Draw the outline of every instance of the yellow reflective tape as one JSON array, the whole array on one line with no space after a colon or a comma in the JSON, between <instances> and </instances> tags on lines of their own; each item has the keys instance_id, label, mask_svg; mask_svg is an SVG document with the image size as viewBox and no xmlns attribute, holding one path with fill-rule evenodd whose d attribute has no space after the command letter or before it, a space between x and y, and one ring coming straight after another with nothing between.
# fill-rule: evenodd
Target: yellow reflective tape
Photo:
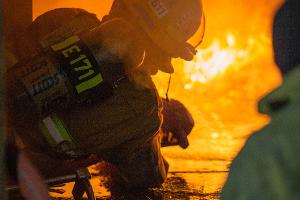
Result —
<instances>
[{"instance_id":1,"label":"yellow reflective tape","mask_svg":"<svg viewBox=\"0 0 300 200\"><path fill-rule=\"evenodd\" d=\"M77 35L74 35L59 43L51 46L51 47L54 51L58 51L64 49L69 46L70 46L75 43L81 40L80 39Z\"/></svg>"},{"instance_id":2,"label":"yellow reflective tape","mask_svg":"<svg viewBox=\"0 0 300 200\"><path fill-rule=\"evenodd\" d=\"M71 136L68 131L65 127L63 123L64 122L60 120L56 114L54 114L50 116L43 119L43 123L40 123L39 125L39 129L42 133L49 144L53 147L54 147L59 144L60 144L65 141L68 141L71 146L75 146L75 144Z\"/></svg>"},{"instance_id":3,"label":"yellow reflective tape","mask_svg":"<svg viewBox=\"0 0 300 200\"><path fill-rule=\"evenodd\" d=\"M84 74L77 79L81 80L84 79L95 73L94 70L89 70L88 73Z\"/></svg>"},{"instance_id":4,"label":"yellow reflective tape","mask_svg":"<svg viewBox=\"0 0 300 200\"><path fill-rule=\"evenodd\" d=\"M42 133L49 144L53 147L57 144L55 140L53 138L51 134L47 128L44 123L39 123L39 129Z\"/></svg>"},{"instance_id":5,"label":"yellow reflective tape","mask_svg":"<svg viewBox=\"0 0 300 200\"><path fill-rule=\"evenodd\" d=\"M81 71L89 69L93 66L92 65L90 61L91 60L86 59L82 61L84 62L83 63L87 64L84 66L74 68L75 71Z\"/></svg>"},{"instance_id":6,"label":"yellow reflective tape","mask_svg":"<svg viewBox=\"0 0 300 200\"><path fill-rule=\"evenodd\" d=\"M58 116L54 114L54 115L51 116L52 119L61 136L65 141L69 141L72 145L73 143L73 141L70 134L66 128L65 127L62 121L63 120L61 120L57 117Z\"/></svg>"},{"instance_id":7,"label":"yellow reflective tape","mask_svg":"<svg viewBox=\"0 0 300 200\"><path fill-rule=\"evenodd\" d=\"M103 78L101 74L97 74L97 75L90 79L77 85L76 88L76 89L78 93L79 94L83 92L96 86L102 82L103 82Z\"/></svg>"}]
</instances>

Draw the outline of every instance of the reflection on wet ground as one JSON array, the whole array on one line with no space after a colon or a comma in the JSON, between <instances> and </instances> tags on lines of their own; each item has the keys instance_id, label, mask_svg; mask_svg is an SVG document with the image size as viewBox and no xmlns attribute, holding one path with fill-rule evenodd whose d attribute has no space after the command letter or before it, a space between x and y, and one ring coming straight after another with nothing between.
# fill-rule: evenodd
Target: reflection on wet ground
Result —
<instances>
[{"instance_id":1,"label":"reflection on wet ground","mask_svg":"<svg viewBox=\"0 0 300 200\"><path fill-rule=\"evenodd\" d=\"M168 199L202 199L213 200L218 199L218 195L226 177L227 171L214 171L205 170L201 171L177 171L170 172L167 181L159 188L154 188L147 191L140 192L136 191L128 193L117 192L112 195L108 190L107 185L109 181L109 177L101 176L93 176L91 182L97 199L129 199L127 200L136 199L140 200L147 199L159 200ZM62 187L51 188L53 198L56 197L55 199L72 199L71 189L73 186L73 182Z\"/></svg>"},{"instance_id":2,"label":"reflection on wet ground","mask_svg":"<svg viewBox=\"0 0 300 200\"><path fill-rule=\"evenodd\" d=\"M218 199L219 193L226 178L230 161L226 159L195 159L192 157L197 157L197 153L200 157L199 149L201 152L201 148L193 148L193 144L198 140L193 140L190 150L186 151L182 150L178 147L163 148L163 151L167 158L170 164L170 169L167 181L159 188L154 188L144 192L134 191L129 193L125 193L121 191L114 190L113 196L108 188L111 181L109 177L109 167L104 163L99 164L89 168L92 175L91 182L97 199L124 199L132 200L130 199L146 200L153 199L153 200L176 199L184 200L187 199L202 199L213 200ZM72 195L71 192L74 184L71 183L61 187L52 188L52 196L54 196L58 199L72 199ZM198 143L205 143L208 147L211 145L216 145L211 141L208 140L204 141L198 141ZM63 194L59 194L56 192L64 192ZM185 157L180 156L180 154L187 156Z\"/></svg>"}]
</instances>

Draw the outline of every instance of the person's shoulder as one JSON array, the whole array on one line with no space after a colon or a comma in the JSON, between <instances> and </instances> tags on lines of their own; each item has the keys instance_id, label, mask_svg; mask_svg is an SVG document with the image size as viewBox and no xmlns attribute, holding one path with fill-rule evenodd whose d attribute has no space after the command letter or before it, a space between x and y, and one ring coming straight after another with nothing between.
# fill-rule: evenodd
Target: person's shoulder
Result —
<instances>
[{"instance_id":1,"label":"person's shoulder","mask_svg":"<svg viewBox=\"0 0 300 200\"><path fill-rule=\"evenodd\" d=\"M294 68L284 75L284 79L281 85L264 97L259 101L258 108L260 113L265 114L271 115L276 114L283 110L293 103L293 105L298 103L300 98L300 65L294 67Z\"/></svg>"},{"instance_id":2,"label":"person's shoulder","mask_svg":"<svg viewBox=\"0 0 300 200\"><path fill-rule=\"evenodd\" d=\"M275 21L279 16L279 18L283 17L288 18L288 17L292 17L293 15L300 16L300 11L299 13L300 5L300 1L296 0L288 0L290 1L286 1L278 10L275 16Z\"/></svg>"},{"instance_id":3,"label":"person's shoulder","mask_svg":"<svg viewBox=\"0 0 300 200\"><path fill-rule=\"evenodd\" d=\"M296 141L300 140L299 130L300 118L300 65L287 74L285 75L283 84L261 100L259 110L266 114L269 114L271 118L270 123L257 132L250 136L244 148L245 152L254 151L270 152L272 153L275 149L284 151L299 145L294 144L293 140ZM255 152L253 155L255 156Z\"/></svg>"}]
</instances>

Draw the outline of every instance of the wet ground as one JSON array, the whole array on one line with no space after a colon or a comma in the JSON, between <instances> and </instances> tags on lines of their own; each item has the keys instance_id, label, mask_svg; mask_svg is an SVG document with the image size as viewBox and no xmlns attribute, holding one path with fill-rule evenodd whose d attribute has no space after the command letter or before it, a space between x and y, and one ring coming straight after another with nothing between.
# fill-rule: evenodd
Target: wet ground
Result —
<instances>
[{"instance_id":1,"label":"wet ground","mask_svg":"<svg viewBox=\"0 0 300 200\"><path fill-rule=\"evenodd\" d=\"M202 166L202 169L198 170L192 170L172 171L169 173L167 181L159 188L154 188L147 191L140 192L136 191L132 193L123 193L121 192L112 194L107 187L109 181L109 177L103 176L99 176L94 171L91 181L95 195L97 199L129 199L127 200L136 199L140 200L147 199L159 200L170 199L202 199L213 200L218 199L219 193L224 182L226 178L227 173L226 164L228 162L222 161L203 161L198 163L193 162L193 167L197 167L195 165L199 164L198 167ZM62 187L52 187L52 196L54 196L58 199L72 199L71 189L74 184L72 183ZM212 162L216 162L218 165L222 163L225 164L224 170L220 169L209 169L209 167L205 167L206 164L211 165L214 163Z\"/></svg>"},{"instance_id":2,"label":"wet ground","mask_svg":"<svg viewBox=\"0 0 300 200\"><path fill-rule=\"evenodd\" d=\"M222 187L226 179L231 160L244 143L246 137L232 138L227 139L223 137L216 137L216 135L206 138L207 134L200 136L195 134L190 136L190 146L187 150L183 150L178 147L170 147L162 148L163 153L170 165L170 168L167 180L160 188L153 188L146 191L138 191L124 192L115 188L111 193L111 177L110 179L111 166L103 162L88 168L92 177L90 181L96 198L100 200L163 200L187 200L192 199L215 200L219 199L219 195ZM59 185L50 188L51 195L56 200L73 200L72 190L74 186L74 182L63 185ZM17 200L21 198L14 192L10 194L10 199Z\"/></svg>"},{"instance_id":3,"label":"wet ground","mask_svg":"<svg viewBox=\"0 0 300 200\"><path fill-rule=\"evenodd\" d=\"M112 194L108 188L110 181L107 165L103 163L90 167L89 169L92 175L91 181L96 198L106 200L106 199L127 200L135 199L140 200L154 200L177 199L183 200L190 199L195 199L214 200L219 199L219 193L226 179L230 163L231 157L227 152L231 151L231 155L236 155L236 150L240 148L244 141L244 139L240 138L235 141L231 139L231 143L223 143L220 139L212 138L204 138L198 139L191 137L192 141L190 148L187 150L182 150L178 147L173 147L163 148L163 152L170 164L170 169L167 181L159 188L154 188L142 192L136 191L129 193L120 192L115 192ZM56 197L56 199L72 199L72 195L71 192L74 185L75 184L71 183L61 187L52 188L52 196ZM223 157L216 151L223 151L227 158Z\"/></svg>"}]
</instances>

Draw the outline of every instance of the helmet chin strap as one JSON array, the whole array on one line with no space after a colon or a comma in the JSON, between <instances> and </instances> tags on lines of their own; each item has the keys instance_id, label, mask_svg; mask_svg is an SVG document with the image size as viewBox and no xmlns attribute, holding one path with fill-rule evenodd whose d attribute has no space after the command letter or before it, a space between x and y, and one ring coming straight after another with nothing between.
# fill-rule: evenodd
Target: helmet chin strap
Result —
<instances>
[{"instance_id":1,"label":"helmet chin strap","mask_svg":"<svg viewBox=\"0 0 300 200\"><path fill-rule=\"evenodd\" d=\"M184 47L180 50L179 54L178 58L179 57L187 61L191 61L195 55L196 55L197 51L193 46L188 43L186 43Z\"/></svg>"},{"instance_id":2,"label":"helmet chin strap","mask_svg":"<svg viewBox=\"0 0 300 200\"><path fill-rule=\"evenodd\" d=\"M168 86L166 92L165 96L166 94L166 101L169 102L170 101L168 93L169 93L169 92L171 81L172 74L170 73L169 72L169 77Z\"/></svg>"}]
</instances>

